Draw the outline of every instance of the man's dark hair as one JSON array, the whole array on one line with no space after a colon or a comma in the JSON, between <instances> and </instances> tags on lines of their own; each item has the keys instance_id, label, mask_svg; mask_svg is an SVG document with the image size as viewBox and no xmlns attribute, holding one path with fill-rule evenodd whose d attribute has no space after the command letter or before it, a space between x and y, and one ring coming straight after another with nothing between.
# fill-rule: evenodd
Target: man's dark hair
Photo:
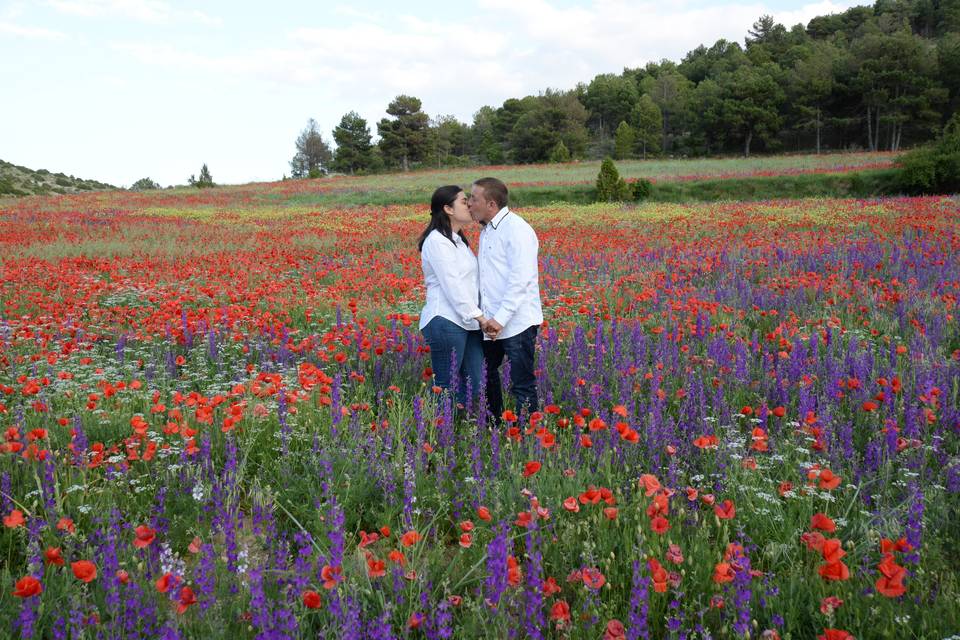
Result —
<instances>
[{"instance_id":1,"label":"man's dark hair","mask_svg":"<svg viewBox=\"0 0 960 640\"><path fill-rule=\"evenodd\" d=\"M508 202L508 190L506 186L501 180L491 177L487 177L476 180L473 184L482 188L487 199L492 200L501 208L507 206Z\"/></svg>"}]
</instances>

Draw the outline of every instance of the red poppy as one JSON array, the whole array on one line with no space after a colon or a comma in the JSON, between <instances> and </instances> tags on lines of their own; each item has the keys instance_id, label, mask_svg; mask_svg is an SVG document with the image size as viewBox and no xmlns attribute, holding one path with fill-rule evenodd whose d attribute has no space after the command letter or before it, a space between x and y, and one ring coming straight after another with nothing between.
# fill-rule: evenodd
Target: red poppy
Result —
<instances>
[{"instance_id":1,"label":"red poppy","mask_svg":"<svg viewBox=\"0 0 960 640\"><path fill-rule=\"evenodd\" d=\"M367 557L368 576L371 578L383 577L386 573L385 568L385 562L371 555Z\"/></svg>"},{"instance_id":2,"label":"red poppy","mask_svg":"<svg viewBox=\"0 0 960 640\"><path fill-rule=\"evenodd\" d=\"M815 531L813 532L806 532L801 535L801 541L807 546L808 550L822 551L825 541L825 537L820 533Z\"/></svg>"},{"instance_id":3,"label":"red poppy","mask_svg":"<svg viewBox=\"0 0 960 640\"><path fill-rule=\"evenodd\" d=\"M670 524L668 520L662 516L657 516L650 520L651 529L656 533L661 535L667 532L670 528Z\"/></svg>"},{"instance_id":4,"label":"red poppy","mask_svg":"<svg viewBox=\"0 0 960 640\"><path fill-rule=\"evenodd\" d=\"M606 583L606 577L596 568L589 567L582 570L582 578L583 582L587 587L598 590Z\"/></svg>"},{"instance_id":5,"label":"red poppy","mask_svg":"<svg viewBox=\"0 0 960 640\"><path fill-rule=\"evenodd\" d=\"M62 566L66 563L61 554L61 549L58 547L48 547L45 552L44 556L46 563L58 566Z\"/></svg>"},{"instance_id":6,"label":"red poppy","mask_svg":"<svg viewBox=\"0 0 960 640\"><path fill-rule=\"evenodd\" d=\"M735 576L735 572L731 564L726 562L716 563L712 580L717 584L721 584L734 581Z\"/></svg>"},{"instance_id":7,"label":"red poppy","mask_svg":"<svg viewBox=\"0 0 960 640\"><path fill-rule=\"evenodd\" d=\"M518 418L515 413L511 410L505 410L502 414L502 418L504 422L511 423L516 422Z\"/></svg>"},{"instance_id":8,"label":"red poppy","mask_svg":"<svg viewBox=\"0 0 960 640\"><path fill-rule=\"evenodd\" d=\"M683 564L684 558L681 549L678 544L672 543L668 546L666 554L667 560L674 564Z\"/></svg>"},{"instance_id":9,"label":"red poppy","mask_svg":"<svg viewBox=\"0 0 960 640\"><path fill-rule=\"evenodd\" d=\"M842 477L834 474L830 469L821 469L819 476L819 485L821 489L831 490L839 486Z\"/></svg>"},{"instance_id":10,"label":"red poppy","mask_svg":"<svg viewBox=\"0 0 960 640\"><path fill-rule=\"evenodd\" d=\"M607 507L603 509L603 513L606 518L612 521L617 519L618 515L618 509L614 507Z\"/></svg>"},{"instance_id":11,"label":"red poppy","mask_svg":"<svg viewBox=\"0 0 960 640\"><path fill-rule=\"evenodd\" d=\"M73 521L69 518L63 517L58 520L56 527L58 530L65 531L72 534L75 532L75 527Z\"/></svg>"},{"instance_id":12,"label":"red poppy","mask_svg":"<svg viewBox=\"0 0 960 640\"><path fill-rule=\"evenodd\" d=\"M550 619L555 622L560 626L564 625L570 622L570 609L568 603L563 600L557 600L552 606L550 612Z\"/></svg>"},{"instance_id":13,"label":"red poppy","mask_svg":"<svg viewBox=\"0 0 960 640\"><path fill-rule=\"evenodd\" d=\"M179 582L179 578L170 573L167 573L155 581L156 590L161 593L166 593L173 587L175 587Z\"/></svg>"},{"instance_id":14,"label":"red poppy","mask_svg":"<svg viewBox=\"0 0 960 640\"><path fill-rule=\"evenodd\" d=\"M412 530L405 533L401 536L401 544L405 547L409 547L415 544L421 540L420 534L416 530Z\"/></svg>"},{"instance_id":15,"label":"red poppy","mask_svg":"<svg viewBox=\"0 0 960 640\"><path fill-rule=\"evenodd\" d=\"M571 496L565 499L563 503L563 508L568 511L574 513L579 512L580 508L577 499Z\"/></svg>"},{"instance_id":16,"label":"red poppy","mask_svg":"<svg viewBox=\"0 0 960 640\"><path fill-rule=\"evenodd\" d=\"M25 521L23 513L18 509L13 509L8 515L3 518L4 527L11 528L22 527Z\"/></svg>"},{"instance_id":17,"label":"red poppy","mask_svg":"<svg viewBox=\"0 0 960 640\"><path fill-rule=\"evenodd\" d=\"M624 625L619 620L613 619L607 623L604 631L603 640L623 640L626 636L626 631Z\"/></svg>"},{"instance_id":18,"label":"red poppy","mask_svg":"<svg viewBox=\"0 0 960 640\"><path fill-rule=\"evenodd\" d=\"M732 500L728 499L719 504L714 506L714 511L717 517L724 520L733 519L736 514L735 506Z\"/></svg>"},{"instance_id":19,"label":"red poppy","mask_svg":"<svg viewBox=\"0 0 960 640\"><path fill-rule=\"evenodd\" d=\"M184 586L181 590L179 596L177 608L177 614L184 614L189 607L197 602L194 592L189 586Z\"/></svg>"},{"instance_id":20,"label":"red poppy","mask_svg":"<svg viewBox=\"0 0 960 640\"><path fill-rule=\"evenodd\" d=\"M781 418L785 416L786 412L786 408L783 406L777 406L771 410L772 415L776 417Z\"/></svg>"},{"instance_id":21,"label":"red poppy","mask_svg":"<svg viewBox=\"0 0 960 640\"><path fill-rule=\"evenodd\" d=\"M818 572L823 579L831 581L843 581L849 579L850 575L848 567L841 561L837 560L820 566Z\"/></svg>"},{"instance_id":22,"label":"red poppy","mask_svg":"<svg viewBox=\"0 0 960 640\"><path fill-rule=\"evenodd\" d=\"M329 565L324 565L321 570L321 578L323 581L323 587L328 590L333 589L337 583L342 570L340 566L333 567Z\"/></svg>"},{"instance_id":23,"label":"red poppy","mask_svg":"<svg viewBox=\"0 0 960 640\"><path fill-rule=\"evenodd\" d=\"M838 538L824 540L821 550L823 558L828 563L838 561L846 555L846 553L842 547L842 543Z\"/></svg>"},{"instance_id":24,"label":"red poppy","mask_svg":"<svg viewBox=\"0 0 960 640\"><path fill-rule=\"evenodd\" d=\"M459 545L463 548L469 548L472 546L473 542L471 534L467 533L462 533L459 539Z\"/></svg>"},{"instance_id":25,"label":"red poppy","mask_svg":"<svg viewBox=\"0 0 960 640\"><path fill-rule=\"evenodd\" d=\"M639 479L639 483L644 492L645 497L651 497L661 489L661 485L658 479L653 474L642 474Z\"/></svg>"},{"instance_id":26,"label":"red poppy","mask_svg":"<svg viewBox=\"0 0 960 640\"><path fill-rule=\"evenodd\" d=\"M135 538L133 544L136 548L144 548L150 545L154 540L156 536L156 531L148 526L146 525L141 525L135 528Z\"/></svg>"},{"instance_id":27,"label":"red poppy","mask_svg":"<svg viewBox=\"0 0 960 640\"><path fill-rule=\"evenodd\" d=\"M306 590L302 592L302 601L305 607L309 609L317 609L321 607L321 597L318 592L311 590Z\"/></svg>"},{"instance_id":28,"label":"red poppy","mask_svg":"<svg viewBox=\"0 0 960 640\"><path fill-rule=\"evenodd\" d=\"M832 533L836 531L836 527L835 522L823 513L817 512L811 519L811 528L820 530L828 533Z\"/></svg>"},{"instance_id":29,"label":"red poppy","mask_svg":"<svg viewBox=\"0 0 960 640\"><path fill-rule=\"evenodd\" d=\"M706 435L696 438L693 442L694 446L700 449L716 449L719 445L719 441L716 435Z\"/></svg>"},{"instance_id":30,"label":"red poppy","mask_svg":"<svg viewBox=\"0 0 960 640\"><path fill-rule=\"evenodd\" d=\"M485 521L491 521L492 517L487 507L481 506L477 508L477 516L480 520Z\"/></svg>"},{"instance_id":31,"label":"red poppy","mask_svg":"<svg viewBox=\"0 0 960 640\"><path fill-rule=\"evenodd\" d=\"M904 594L906 591L903 581L906 576L906 569L896 563L892 553L886 553L878 566L881 575L876 584L877 591L887 597L898 597Z\"/></svg>"},{"instance_id":32,"label":"red poppy","mask_svg":"<svg viewBox=\"0 0 960 640\"><path fill-rule=\"evenodd\" d=\"M126 570L120 569L116 571L115 576L121 584L127 584L129 581L129 574Z\"/></svg>"},{"instance_id":33,"label":"red poppy","mask_svg":"<svg viewBox=\"0 0 960 640\"><path fill-rule=\"evenodd\" d=\"M668 573L656 559L652 558L648 560L648 567L651 573L651 576L655 592L662 593L666 593L668 586Z\"/></svg>"},{"instance_id":34,"label":"red poppy","mask_svg":"<svg viewBox=\"0 0 960 640\"><path fill-rule=\"evenodd\" d=\"M821 599L820 611L825 615L831 615L843 604L843 600L835 596L829 596Z\"/></svg>"},{"instance_id":35,"label":"red poppy","mask_svg":"<svg viewBox=\"0 0 960 640\"><path fill-rule=\"evenodd\" d=\"M508 584L511 586L519 586L521 583L523 578L523 574L518 562L514 556L508 556L507 561L508 572L507 570Z\"/></svg>"},{"instance_id":36,"label":"red poppy","mask_svg":"<svg viewBox=\"0 0 960 640\"><path fill-rule=\"evenodd\" d=\"M202 547L202 542L200 536L195 536L191 542L188 546L188 551L193 554L196 554L200 552Z\"/></svg>"},{"instance_id":37,"label":"red poppy","mask_svg":"<svg viewBox=\"0 0 960 640\"><path fill-rule=\"evenodd\" d=\"M93 562L85 560L82 560L71 563L71 566L74 576L78 579L86 583L92 582L97 576L97 568Z\"/></svg>"},{"instance_id":38,"label":"red poppy","mask_svg":"<svg viewBox=\"0 0 960 640\"><path fill-rule=\"evenodd\" d=\"M855 640L854 636L846 631L837 629L825 628L823 634L817 636L817 640Z\"/></svg>"},{"instance_id":39,"label":"red poppy","mask_svg":"<svg viewBox=\"0 0 960 640\"><path fill-rule=\"evenodd\" d=\"M16 582L14 591L12 593L15 597L26 598L38 595L43 591L43 588L41 582L33 576L28 575L23 577Z\"/></svg>"},{"instance_id":40,"label":"red poppy","mask_svg":"<svg viewBox=\"0 0 960 640\"><path fill-rule=\"evenodd\" d=\"M537 473L541 468L541 463L537 461L528 461L524 467L523 473L523 477L529 477Z\"/></svg>"},{"instance_id":41,"label":"red poppy","mask_svg":"<svg viewBox=\"0 0 960 640\"><path fill-rule=\"evenodd\" d=\"M413 612L409 617L407 623L407 627L410 629L418 629L422 624L424 620L424 614L420 612Z\"/></svg>"},{"instance_id":42,"label":"red poppy","mask_svg":"<svg viewBox=\"0 0 960 640\"><path fill-rule=\"evenodd\" d=\"M554 577L550 576L545 579L542 584L542 591L545 597L549 597L555 594L560 592L562 590L556 581Z\"/></svg>"}]
</instances>

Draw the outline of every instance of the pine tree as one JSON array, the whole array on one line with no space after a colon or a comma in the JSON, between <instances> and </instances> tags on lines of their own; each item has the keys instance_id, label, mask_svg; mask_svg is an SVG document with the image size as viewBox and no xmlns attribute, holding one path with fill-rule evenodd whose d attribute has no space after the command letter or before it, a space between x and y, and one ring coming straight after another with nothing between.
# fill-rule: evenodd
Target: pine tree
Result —
<instances>
[{"instance_id":1,"label":"pine tree","mask_svg":"<svg viewBox=\"0 0 960 640\"><path fill-rule=\"evenodd\" d=\"M207 165L204 163L202 167L198 178L196 180L192 175L190 178L190 184L198 188L208 188L216 186Z\"/></svg>"},{"instance_id":2,"label":"pine tree","mask_svg":"<svg viewBox=\"0 0 960 640\"><path fill-rule=\"evenodd\" d=\"M561 139L552 149L549 156L549 162L554 163L562 163L569 162L571 158L569 151Z\"/></svg>"},{"instance_id":3,"label":"pine tree","mask_svg":"<svg viewBox=\"0 0 960 640\"><path fill-rule=\"evenodd\" d=\"M632 157L633 153L633 149L636 143L636 134L633 128L625 121L621 121L616 129L614 137L614 158L618 160L626 159Z\"/></svg>"},{"instance_id":4,"label":"pine tree","mask_svg":"<svg viewBox=\"0 0 960 640\"><path fill-rule=\"evenodd\" d=\"M632 191L620 175L614 164L612 159L608 157L603 162L596 181L597 199L598 202L622 202L632 199Z\"/></svg>"},{"instance_id":5,"label":"pine tree","mask_svg":"<svg viewBox=\"0 0 960 640\"><path fill-rule=\"evenodd\" d=\"M332 154L328 145L323 139L315 120L310 118L306 127L300 134L295 142L296 154L290 162L292 178L314 178L319 177L324 173L331 160Z\"/></svg>"},{"instance_id":6,"label":"pine tree","mask_svg":"<svg viewBox=\"0 0 960 640\"><path fill-rule=\"evenodd\" d=\"M343 116L339 125L333 130L333 137L337 146L331 167L340 172L352 174L359 171L366 171L371 168L373 161L371 151L371 135L366 121L355 112L351 111Z\"/></svg>"}]
</instances>

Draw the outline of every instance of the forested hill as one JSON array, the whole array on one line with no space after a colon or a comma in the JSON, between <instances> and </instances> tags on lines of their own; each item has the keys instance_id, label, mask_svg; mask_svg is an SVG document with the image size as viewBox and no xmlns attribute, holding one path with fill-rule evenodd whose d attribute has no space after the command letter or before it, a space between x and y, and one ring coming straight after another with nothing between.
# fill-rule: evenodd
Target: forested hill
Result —
<instances>
[{"instance_id":1,"label":"forested hill","mask_svg":"<svg viewBox=\"0 0 960 640\"><path fill-rule=\"evenodd\" d=\"M60 173L52 173L46 169L34 170L0 160L0 196L9 195L17 196L51 194L64 194L98 190L115 189L112 185L93 180L86 180L77 178Z\"/></svg>"},{"instance_id":2,"label":"forested hill","mask_svg":"<svg viewBox=\"0 0 960 640\"><path fill-rule=\"evenodd\" d=\"M312 146L298 142L298 155L292 164L294 177L328 169L347 173L471 164L532 163L612 156L616 159L661 155L682 156L846 150L899 151L934 139L960 103L960 0L880 0L873 5L852 8L842 13L816 17L807 24L783 25L764 15L745 31L743 43L724 40L696 47L679 61L665 60L594 77L573 88L550 90L479 108L469 124L448 115L427 116L416 96L398 95L387 108L388 117L376 122L377 143L367 122L351 110L333 131L336 151L319 144L319 131L310 131ZM317 154L301 153L308 148L319 149Z\"/></svg>"}]
</instances>

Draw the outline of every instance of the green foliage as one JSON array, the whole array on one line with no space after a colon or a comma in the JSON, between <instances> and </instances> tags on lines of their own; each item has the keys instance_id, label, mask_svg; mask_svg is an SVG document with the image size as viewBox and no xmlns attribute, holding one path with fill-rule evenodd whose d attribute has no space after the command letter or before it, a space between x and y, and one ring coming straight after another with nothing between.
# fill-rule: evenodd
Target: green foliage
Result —
<instances>
[{"instance_id":1,"label":"green foliage","mask_svg":"<svg viewBox=\"0 0 960 640\"><path fill-rule=\"evenodd\" d=\"M911 194L960 193L960 113L953 116L945 128L943 134L935 143L915 150L901 157L899 163L901 168L897 185L905 192Z\"/></svg>"},{"instance_id":2,"label":"green foliage","mask_svg":"<svg viewBox=\"0 0 960 640\"><path fill-rule=\"evenodd\" d=\"M336 147L331 165L332 170L351 174L368 170L372 168L374 162L372 153L371 136L366 120L361 117L353 110L343 116L339 124L333 131L333 137Z\"/></svg>"},{"instance_id":3,"label":"green foliage","mask_svg":"<svg viewBox=\"0 0 960 640\"><path fill-rule=\"evenodd\" d=\"M591 115L590 120L593 126L603 130L605 134L609 134L618 123L629 119L632 111L639 98L639 92L636 83L631 79L611 74L602 74L597 76L585 87L581 100Z\"/></svg>"},{"instance_id":4,"label":"green foliage","mask_svg":"<svg viewBox=\"0 0 960 640\"><path fill-rule=\"evenodd\" d=\"M561 139L554 147L549 156L549 162L554 163L563 163L571 161L570 154L567 148Z\"/></svg>"},{"instance_id":5,"label":"green foliage","mask_svg":"<svg viewBox=\"0 0 960 640\"><path fill-rule=\"evenodd\" d=\"M589 136L585 125L589 116L588 112L572 92L561 93L547 90L542 96L529 96L507 108L508 101L504 103L504 112L498 111L498 119L517 117L507 137L509 154L515 162L526 163L547 161L558 142L562 141L572 157L581 157L585 152Z\"/></svg>"},{"instance_id":6,"label":"green foliage","mask_svg":"<svg viewBox=\"0 0 960 640\"><path fill-rule=\"evenodd\" d=\"M133 183L130 188L131 191L143 191L161 189L160 185L148 177L144 177Z\"/></svg>"},{"instance_id":7,"label":"green foliage","mask_svg":"<svg viewBox=\"0 0 960 640\"><path fill-rule=\"evenodd\" d=\"M619 174L611 158L606 158L602 164L596 182L596 200L599 202L621 202L633 199L632 189Z\"/></svg>"}]
</instances>

